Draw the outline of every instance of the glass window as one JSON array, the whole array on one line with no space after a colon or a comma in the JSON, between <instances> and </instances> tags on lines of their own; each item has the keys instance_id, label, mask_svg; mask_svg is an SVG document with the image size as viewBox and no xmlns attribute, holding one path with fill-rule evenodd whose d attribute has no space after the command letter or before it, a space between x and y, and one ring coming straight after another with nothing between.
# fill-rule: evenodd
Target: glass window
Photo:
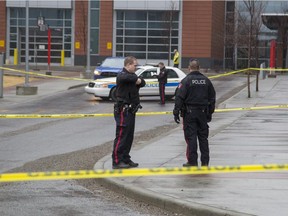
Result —
<instances>
[{"instance_id":1,"label":"glass window","mask_svg":"<svg viewBox=\"0 0 288 216\"><path fill-rule=\"evenodd\" d=\"M91 8L99 8L100 4L99 0L91 0Z\"/></svg>"},{"instance_id":2,"label":"glass window","mask_svg":"<svg viewBox=\"0 0 288 216\"><path fill-rule=\"evenodd\" d=\"M138 22L135 21L131 22L125 22L125 28L146 28L146 22Z\"/></svg>"},{"instance_id":3,"label":"glass window","mask_svg":"<svg viewBox=\"0 0 288 216\"><path fill-rule=\"evenodd\" d=\"M153 11L152 11L148 13L148 17L149 21L158 21L163 20L163 12Z\"/></svg>"},{"instance_id":4,"label":"glass window","mask_svg":"<svg viewBox=\"0 0 288 216\"><path fill-rule=\"evenodd\" d=\"M170 34L167 30L170 27L168 23L162 21L166 19L164 19L168 12L158 11L117 11L116 30L116 54L124 56L133 55L140 59L145 59L149 58L156 59L164 59L168 58L168 46L169 42L168 38ZM179 13L175 12L173 15L175 19L172 24L171 41L173 48L178 48L178 20Z\"/></svg>"},{"instance_id":5,"label":"glass window","mask_svg":"<svg viewBox=\"0 0 288 216\"><path fill-rule=\"evenodd\" d=\"M148 59L167 59L168 57L168 53L148 53Z\"/></svg>"},{"instance_id":6,"label":"glass window","mask_svg":"<svg viewBox=\"0 0 288 216\"><path fill-rule=\"evenodd\" d=\"M65 10L65 19L71 19L72 15L71 17L71 10Z\"/></svg>"},{"instance_id":7,"label":"glass window","mask_svg":"<svg viewBox=\"0 0 288 216\"><path fill-rule=\"evenodd\" d=\"M155 75L157 75L157 70L153 70L155 71L144 71L140 76L144 78L145 79L155 79Z\"/></svg>"},{"instance_id":8,"label":"glass window","mask_svg":"<svg viewBox=\"0 0 288 216\"><path fill-rule=\"evenodd\" d=\"M124 20L124 11L118 11L117 14L117 20L120 21Z\"/></svg>"},{"instance_id":9,"label":"glass window","mask_svg":"<svg viewBox=\"0 0 288 216\"><path fill-rule=\"evenodd\" d=\"M125 43L131 43L142 44L146 44L146 38L142 38L138 37L139 38L133 37L126 37L125 39Z\"/></svg>"},{"instance_id":10,"label":"glass window","mask_svg":"<svg viewBox=\"0 0 288 216\"><path fill-rule=\"evenodd\" d=\"M142 51L146 51L146 45L136 45L138 46L132 45L125 45L125 47L124 47L126 51L139 51L137 52Z\"/></svg>"},{"instance_id":11,"label":"glass window","mask_svg":"<svg viewBox=\"0 0 288 216\"><path fill-rule=\"evenodd\" d=\"M153 51L162 52L166 52L168 50L168 46L164 45L149 45L148 47L148 51Z\"/></svg>"},{"instance_id":12,"label":"glass window","mask_svg":"<svg viewBox=\"0 0 288 216\"><path fill-rule=\"evenodd\" d=\"M17 19L10 19L10 25L17 25Z\"/></svg>"},{"instance_id":13,"label":"glass window","mask_svg":"<svg viewBox=\"0 0 288 216\"><path fill-rule=\"evenodd\" d=\"M167 77L170 78L178 78L178 77L177 73L173 70L172 69L168 69L168 72Z\"/></svg>"},{"instance_id":14,"label":"glass window","mask_svg":"<svg viewBox=\"0 0 288 216\"><path fill-rule=\"evenodd\" d=\"M71 44L69 43L70 44L65 43L64 45L64 49L67 50L71 50Z\"/></svg>"},{"instance_id":15,"label":"glass window","mask_svg":"<svg viewBox=\"0 0 288 216\"><path fill-rule=\"evenodd\" d=\"M66 51L64 52L65 58L70 58L71 56L71 52L70 51Z\"/></svg>"},{"instance_id":16,"label":"glass window","mask_svg":"<svg viewBox=\"0 0 288 216\"><path fill-rule=\"evenodd\" d=\"M116 45L116 49L119 51L123 50L123 45Z\"/></svg>"},{"instance_id":17,"label":"glass window","mask_svg":"<svg viewBox=\"0 0 288 216\"><path fill-rule=\"evenodd\" d=\"M71 28L65 28L64 31L65 34L71 35Z\"/></svg>"},{"instance_id":18,"label":"glass window","mask_svg":"<svg viewBox=\"0 0 288 216\"><path fill-rule=\"evenodd\" d=\"M10 42L10 48L17 48L16 43L17 42Z\"/></svg>"},{"instance_id":19,"label":"glass window","mask_svg":"<svg viewBox=\"0 0 288 216\"><path fill-rule=\"evenodd\" d=\"M91 49L91 54L98 54L99 50L99 44L98 46L99 36L99 30L97 29L91 29L91 33L90 31L91 37L90 47Z\"/></svg>"},{"instance_id":20,"label":"glass window","mask_svg":"<svg viewBox=\"0 0 288 216\"><path fill-rule=\"evenodd\" d=\"M125 30L125 35L128 36L142 36L146 35L146 30Z\"/></svg>"},{"instance_id":21,"label":"glass window","mask_svg":"<svg viewBox=\"0 0 288 216\"><path fill-rule=\"evenodd\" d=\"M17 27L10 27L10 33L17 33Z\"/></svg>"},{"instance_id":22,"label":"glass window","mask_svg":"<svg viewBox=\"0 0 288 216\"><path fill-rule=\"evenodd\" d=\"M146 20L147 18L146 19L147 15L147 12L143 11L126 11L125 14L125 19L128 20Z\"/></svg>"},{"instance_id":23,"label":"glass window","mask_svg":"<svg viewBox=\"0 0 288 216\"><path fill-rule=\"evenodd\" d=\"M99 10L91 10L91 27L99 27Z\"/></svg>"},{"instance_id":24,"label":"glass window","mask_svg":"<svg viewBox=\"0 0 288 216\"><path fill-rule=\"evenodd\" d=\"M235 8L235 2L233 1L227 1L227 11L232 12L234 12Z\"/></svg>"}]
</instances>

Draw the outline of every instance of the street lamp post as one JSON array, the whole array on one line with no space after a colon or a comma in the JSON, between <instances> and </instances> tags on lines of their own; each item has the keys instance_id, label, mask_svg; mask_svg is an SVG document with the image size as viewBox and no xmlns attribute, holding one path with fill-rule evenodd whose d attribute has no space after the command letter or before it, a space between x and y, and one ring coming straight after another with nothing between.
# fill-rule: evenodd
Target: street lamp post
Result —
<instances>
[{"instance_id":1,"label":"street lamp post","mask_svg":"<svg viewBox=\"0 0 288 216\"><path fill-rule=\"evenodd\" d=\"M90 66L90 38L91 40L90 32L90 28L91 18L90 20L91 12L91 1L86 2L88 3L88 7L87 20L87 55L86 53L87 57L87 60L86 73L89 74L91 73Z\"/></svg>"},{"instance_id":2,"label":"street lamp post","mask_svg":"<svg viewBox=\"0 0 288 216\"><path fill-rule=\"evenodd\" d=\"M30 1L26 0L26 33L25 44L26 42L25 47L25 71L28 72L29 70L29 2ZM25 74L25 82L24 86L29 86L29 74Z\"/></svg>"}]
</instances>

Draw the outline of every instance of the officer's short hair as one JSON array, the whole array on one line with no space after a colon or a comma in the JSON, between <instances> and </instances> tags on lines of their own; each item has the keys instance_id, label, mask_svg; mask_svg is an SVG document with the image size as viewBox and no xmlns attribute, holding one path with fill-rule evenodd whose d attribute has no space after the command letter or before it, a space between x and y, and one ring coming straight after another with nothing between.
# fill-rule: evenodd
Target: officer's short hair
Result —
<instances>
[{"instance_id":1,"label":"officer's short hair","mask_svg":"<svg viewBox=\"0 0 288 216\"><path fill-rule=\"evenodd\" d=\"M198 59L192 59L189 63L189 68L192 70L198 70L200 66L200 63Z\"/></svg>"},{"instance_id":2,"label":"officer's short hair","mask_svg":"<svg viewBox=\"0 0 288 216\"><path fill-rule=\"evenodd\" d=\"M124 61L124 66L131 65L129 64L133 64L135 63L133 62L138 60L133 56L127 56Z\"/></svg>"},{"instance_id":3,"label":"officer's short hair","mask_svg":"<svg viewBox=\"0 0 288 216\"><path fill-rule=\"evenodd\" d=\"M159 62L158 64L159 68L160 66L164 66L164 63L163 62Z\"/></svg>"}]
</instances>

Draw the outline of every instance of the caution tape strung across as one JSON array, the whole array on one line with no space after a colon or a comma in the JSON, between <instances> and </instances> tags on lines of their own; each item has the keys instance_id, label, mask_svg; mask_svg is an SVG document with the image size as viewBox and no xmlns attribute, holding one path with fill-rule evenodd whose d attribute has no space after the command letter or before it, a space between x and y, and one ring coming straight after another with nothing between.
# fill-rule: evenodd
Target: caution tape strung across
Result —
<instances>
[{"instance_id":1,"label":"caution tape strung across","mask_svg":"<svg viewBox=\"0 0 288 216\"><path fill-rule=\"evenodd\" d=\"M266 71L279 71L281 72L284 71L282 72L286 71L287 73L288 69L286 68L247 68L250 70L257 70L261 71L259 70Z\"/></svg>"},{"instance_id":2,"label":"caution tape strung across","mask_svg":"<svg viewBox=\"0 0 288 216\"><path fill-rule=\"evenodd\" d=\"M43 77L54 78L70 80L75 80L88 82L92 80L87 79L75 78L63 77L59 76L55 76L43 74L32 72L29 71L29 72L21 70L4 67L0 67L0 69L7 70L13 72L21 73L26 74ZM288 69L284 69L278 68L280 69L262 68L245 68L247 69L243 69L235 71L224 73L212 76L210 76L207 78L213 79L217 78L231 75L251 70L256 70L273 71L288 71Z\"/></svg>"},{"instance_id":3,"label":"caution tape strung across","mask_svg":"<svg viewBox=\"0 0 288 216\"><path fill-rule=\"evenodd\" d=\"M98 114L0 114L0 118L5 118L9 119L16 118L14 119L27 118L77 118L81 118L102 117L112 117L114 113L100 113ZM288 104L285 104L281 105L264 106L258 107L252 107L232 108L220 109L216 109L215 112L221 112L242 111L249 111L258 110L275 109L279 109L288 108ZM173 111L164 111L162 112L139 112L138 111L137 116L142 116L161 115L172 115Z\"/></svg>"},{"instance_id":4,"label":"caution tape strung across","mask_svg":"<svg viewBox=\"0 0 288 216\"><path fill-rule=\"evenodd\" d=\"M266 164L264 165L247 165L231 166L227 166L197 167L184 167L162 168L153 168L131 169L103 170L105 169L91 170L62 171L35 172L21 173L8 173L0 174L0 182L8 182L31 181L54 180L77 179L100 178L128 177L139 176L146 176L169 175L186 175L209 174L232 173L259 172L280 171L288 171L288 164Z\"/></svg>"},{"instance_id":5,"label":"caution tape strung across","mask_svg":"<svg viewBox=\"0 0 288 216\"><path fill-rule=\"evenodd\" d=\"M231 75L236 74L242 72L244 72L250 69L248 68L246 69L245 69L234 71L221 74L212 76L210 76L207 78L213 79L217 78Z\"/></svg>"},{"instance_id":6,"label":"caution tape strung across","mask_svg":"<svg viewBox=\"0 0 288 216\"><path fill-rule=\"evenodd\" d=\"M7 70L12 72L16 72L25 74L37 76L41 77L56 78L58 79L73 80L88 82L92 80L87 79L75 78L70 77L66 77L56 76L43 74L32 72L28 72L20 70L13 69L4 67L0 67L0 69Z\"/></svg>"}]
</instances>

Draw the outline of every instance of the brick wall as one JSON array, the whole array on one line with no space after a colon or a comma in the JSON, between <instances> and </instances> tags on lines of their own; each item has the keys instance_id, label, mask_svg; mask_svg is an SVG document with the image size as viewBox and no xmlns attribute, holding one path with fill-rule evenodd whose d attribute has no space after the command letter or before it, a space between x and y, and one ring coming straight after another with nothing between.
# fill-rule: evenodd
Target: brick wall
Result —
<instances>
[{"instance_id":1,"label":"brick wall","mask_svg":"<svg viewBox=\"0 0 288 216\"><path fill-rule=\"evenodd\" d=\"M75 47L75 55L86 55L86 51L87 43L86 44L87 36L87 1L75 1L75 42L80 42L80 49L76 49Z\"/></svg>"},{"instance_id":2,"label":"brick wall","mask_svg":"<svg viewBox=\"0 0 288 216\"><path fill-rule=\"evenodd\" d=\"M100 26L99 49L99 55L104 56L112 56L112 49L107 49L107 43L110 42L112 43L113 41L113 1L100 1Z\"/></svg>"},{"instance_id":3,"label":"brick wall","mask_svg":"<svg viewBox=\"0 0 288 216\"><path fill-rule=\"evenodd\" d=\"M218 2L213 2L212 9L213 13L212 14L212 49L211 56L216 59L221 60L224 58L224 45L225 17L225 1L216 1Z\"/></svg>"},{"instance_id":4,"label":"brick wall","mask_svg":"<svg viewBox=\"0 0 288 216\"><path fill-rule=\"evenodd\" d=\"M192 57L203 58L207 58L211 57L211 34L212 30L211 26L212 12L212 1L183 1L183 7L182 40L182 57L186 57L190 58Z\"/></svg>"},{"instance_id":5,"label":"brick wall","mask_svg":"<svg viewBox=\"0 0 288 216\"><path fill-rule=\"evenodd\" d=\"M0 18L1 22L0 29L0 40L3 41L4 39L4 47L0 47L0 52L5 52L6 50L7 43L6 38L6 21L7 23L6 18L6 1L4 0L5 1L0 1Z\"/></svg>"}]
</instances>

